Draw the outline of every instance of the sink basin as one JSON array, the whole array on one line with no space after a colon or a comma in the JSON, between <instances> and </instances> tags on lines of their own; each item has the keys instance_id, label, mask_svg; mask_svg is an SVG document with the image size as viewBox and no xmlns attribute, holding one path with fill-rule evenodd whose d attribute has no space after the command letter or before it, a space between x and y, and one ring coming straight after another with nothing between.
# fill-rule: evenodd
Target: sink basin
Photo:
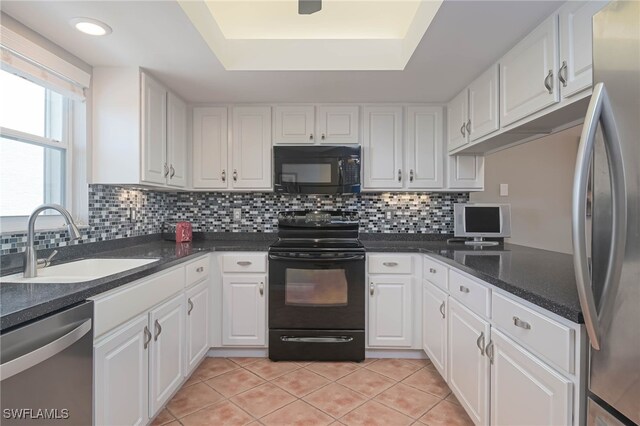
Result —
<instances>
[{"instance_id":1,"label":"sink basin","mask_svg":"<svg viewBox=\"0 0 640 426\"><path fill-rule=\"evenodd\" d=\"M89 281L133 269L159 260L155 258L147 259L130 259L104 258L102 259L86 259L62 264L40 269L38 271L38 276L33 278L24 278L22 273L6 276L1 278L0 282L25 283L71 283Z\"/></svg>"}]
</instances>

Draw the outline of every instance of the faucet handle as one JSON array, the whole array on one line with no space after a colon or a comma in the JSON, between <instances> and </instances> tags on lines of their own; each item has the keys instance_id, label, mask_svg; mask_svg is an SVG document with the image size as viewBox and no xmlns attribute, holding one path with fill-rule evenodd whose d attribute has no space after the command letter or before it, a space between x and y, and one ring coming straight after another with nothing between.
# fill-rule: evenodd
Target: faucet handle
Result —
<instances>
[{"instance_id":1,"label":"faucet handle","mask_svg":"<svg viewBox=\"0 0 640 426\"><path fill-rule=\"evenodd\" d=\"M44 268L49 266L52 259L56 256L58 252L57 250L53 250L53 251L47 258L43 259L39 259L37 260L37 264L38 268Z\"/></svg>"}]
</instances>

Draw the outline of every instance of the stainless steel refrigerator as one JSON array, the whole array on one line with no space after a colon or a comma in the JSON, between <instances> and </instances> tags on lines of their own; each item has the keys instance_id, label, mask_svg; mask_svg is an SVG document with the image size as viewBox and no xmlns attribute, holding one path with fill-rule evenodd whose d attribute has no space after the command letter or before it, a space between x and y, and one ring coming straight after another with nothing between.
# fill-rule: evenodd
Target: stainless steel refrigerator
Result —
<instances>
[{"instance_id":1,"label":"stainless steel refrigerator","mask_svg":"<svg viewBox=\"0 0 640 426\"><path fill-rule=\"evenodd\" d=\"M594 86L581 137L577 160L573 194L573 235L574 259L578 291L591 347L589 357L587 425L640 424L640 1L613 1L593 17L593 46Z\"/></svg>"}]
</instances>

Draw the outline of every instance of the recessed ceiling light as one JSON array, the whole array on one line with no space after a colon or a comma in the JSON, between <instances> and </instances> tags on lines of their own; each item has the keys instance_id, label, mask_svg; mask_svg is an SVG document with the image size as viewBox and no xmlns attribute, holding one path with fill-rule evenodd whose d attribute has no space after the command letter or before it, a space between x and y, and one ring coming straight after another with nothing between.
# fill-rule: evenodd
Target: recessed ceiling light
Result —
<instances>
[{"instance_id":1,"label":"recessed ceiling light","mask_svg":"<svg viewBox=\"0 0 640 426\"><path fill-rule=\"evenodd\" d=\"M74 18L70 20L71 25L78 30L86 34L97 36L102 36L110 34L113 30L108 25L100 21L94 19L88 18Z\"/></svg>"}]
</instances>

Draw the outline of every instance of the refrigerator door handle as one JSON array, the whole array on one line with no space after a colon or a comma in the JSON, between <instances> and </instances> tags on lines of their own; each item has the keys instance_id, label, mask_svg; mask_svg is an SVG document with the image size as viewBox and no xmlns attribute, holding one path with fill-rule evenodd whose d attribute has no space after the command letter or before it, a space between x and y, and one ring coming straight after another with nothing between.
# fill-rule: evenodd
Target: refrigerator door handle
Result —
<instances>
[{"instance_id":1,"label":"refrigerator door handle","mask_svg":"<svg viewBox=\"0 0 640 426\"><path fill-rule=\"evenodd\" d=\"M592 347L596 350L600 349L602 340L601 317L598 313L595 303L588 260L586 233L587 197L591 158L593 153L598 124L601 123L611 176L612 202L612 237L602 299L600 306L605 308L609 293L615 292L619 279L626 241L626 189L620 143L611 105L603 83L597 83L594 87L590 103L586 114L579 145L574 178L572 214L572 237L574 266L577 288L586 328Z\"/></svg>"}]
</instances>

